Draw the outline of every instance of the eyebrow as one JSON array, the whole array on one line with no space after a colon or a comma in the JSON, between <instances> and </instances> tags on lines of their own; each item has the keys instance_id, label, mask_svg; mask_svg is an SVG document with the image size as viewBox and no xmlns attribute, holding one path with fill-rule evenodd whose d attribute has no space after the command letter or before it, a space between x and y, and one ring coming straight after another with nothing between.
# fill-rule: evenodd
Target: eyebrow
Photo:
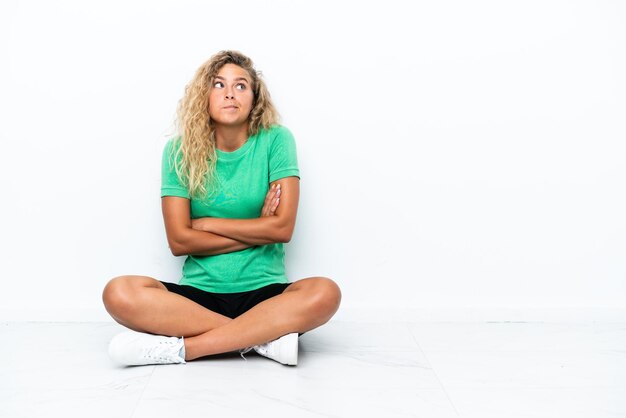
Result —
<instances>
[{"instance_id":1,"label":"eyebrow","mask_svg":"<svg viewBox=\"0 0 626 418\"><path fill-rule=\"evenodd\" d=\"M248 82L246 83L250 83L247 78L243 77L238 77L233 80L235 81L240 81L242 80ZM225 80L225 78L218 75L213 78L218 79Z\"/></svg>"}]
</instances>

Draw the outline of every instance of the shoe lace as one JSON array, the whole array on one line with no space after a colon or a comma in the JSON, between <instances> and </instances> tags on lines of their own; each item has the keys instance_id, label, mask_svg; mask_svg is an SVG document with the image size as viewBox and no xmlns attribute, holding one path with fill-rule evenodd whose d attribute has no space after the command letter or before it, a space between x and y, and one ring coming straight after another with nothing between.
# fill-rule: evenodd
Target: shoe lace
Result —
<instances>
[{"instance_id":1,"label":"shoe lace","mask_svg":"<svg viewBox=\"0 0 626 418\"><path fill-rule=\"evenodd\" d=\"M244 356L244 354L246 354L254 349L254 348L252 345L251 347L247 347L239 350L240 355L246 362L247 360Z\"/></svg>"},{"instance_id":2,"label":"shoe lace","mask_svg":"<svg viewBox=\"0 0 626 418\"><path fill-rule=\"evenodd\" d=\"M160 341L154 346L149 349L146 353L146 357L154 359L166 359L170 358L174 356L178 357L178 352L175 352L174 348L176 348L176 341L172 340L166 340L164 341Z\"/></svg>"},{"instance_id":3,"label":"shoe lace","mask_svg":"<svg viewBox=\"0 0 626 418\"><path fill-rule=\"evenodd\" d=\"M250 347L249 347L239 350L240 354L243 359L247 361L247 360L244 356L244 355L253 350L258 353L265 356L269 351L272 342L267 342L269 343L266 343Z\"/></svg>"}]
</instances>

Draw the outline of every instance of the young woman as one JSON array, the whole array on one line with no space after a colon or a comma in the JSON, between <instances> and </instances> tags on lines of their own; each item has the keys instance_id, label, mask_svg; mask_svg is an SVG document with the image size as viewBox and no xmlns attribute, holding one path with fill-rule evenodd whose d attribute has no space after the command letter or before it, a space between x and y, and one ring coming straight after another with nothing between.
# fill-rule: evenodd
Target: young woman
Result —
<instances>
[{"instance_id":1,"label":"young woman","mask_svg":"<svg viewBox=\"0 0 626 418\"><path fill-rule=\"evenodd\" d=\"M235 51L221 51L201 66L188 86L178 108L179 136L170 140L164 149L162 171L162 208L169 247L175 256L187 255L179 285L143 276L123 276L112 279L102 293L106 309L115 320L131 330L113 337L108 353L115 362L128 365L182 363L209 355L239 350L243 353L253 349L260 354L284 364L297 365L298 335L326 323L338 309L342 295L336 283L325 277L312 277L289 283L285 275L283 243L289 242L294 228L299 197L299 173L294 139L287 129L277 124L277 115L267 90L249 58Z\"/></svg>"}]
</instances>

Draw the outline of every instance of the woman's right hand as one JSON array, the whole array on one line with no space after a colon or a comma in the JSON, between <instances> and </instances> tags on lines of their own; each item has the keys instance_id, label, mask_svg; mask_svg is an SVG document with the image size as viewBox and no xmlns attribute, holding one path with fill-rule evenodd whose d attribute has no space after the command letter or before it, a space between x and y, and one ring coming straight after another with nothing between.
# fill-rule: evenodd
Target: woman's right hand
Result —
<instances>
[{"instance_id":1,"label":"woman's right hand","mask_svg":"<svg viewBox=\"0 0 626 418\"><path fill-rule=\"evenodd\" d=\"M280 184L276 183L271 186L266 195L263 207L261 213L261 217L274 216L277 208L280 202L280 195L281 191L280 188Z\"/></svg>"}]
</instances>

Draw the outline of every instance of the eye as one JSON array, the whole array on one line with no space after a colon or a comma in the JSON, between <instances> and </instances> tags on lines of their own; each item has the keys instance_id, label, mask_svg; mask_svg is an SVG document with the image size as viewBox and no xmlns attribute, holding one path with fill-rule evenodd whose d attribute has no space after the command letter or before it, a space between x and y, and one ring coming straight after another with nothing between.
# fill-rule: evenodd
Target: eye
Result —
<instances>
[{"instance_id":1,"label":"eye","mask_svg":"<svg viewBox=\"0 0 626 418\"><path fill-rule=\"evenodd\" d=\"M216 81L216 83L215 81L213 87L218 88L223 88L224 84L220 81Z\"/></svg>"},{"instance_id":2,"label":"eye","mask_svg":"<svg viewBox=\"0 0 626 418\"><path fill-rule=\"evenodd\" d=\"M246 85L242 83L240 83L236 85L236 88L239 90L244 90L246 89Z\"/></svg>"}]
</instances>

